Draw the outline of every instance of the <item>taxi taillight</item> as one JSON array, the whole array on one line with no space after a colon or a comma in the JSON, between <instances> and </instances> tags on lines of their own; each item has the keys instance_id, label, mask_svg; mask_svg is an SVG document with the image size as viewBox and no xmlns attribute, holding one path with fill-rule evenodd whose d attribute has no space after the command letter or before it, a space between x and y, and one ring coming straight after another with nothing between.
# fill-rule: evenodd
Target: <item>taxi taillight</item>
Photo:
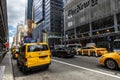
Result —
<instances>
[{"instance_id":1,"label":"taxi taillight","mask_svg":"<svg viewBox=\"0 0 120 80\"><path fill-rule=\"evenodd\" d=\"M27 61L27 58L24 58L24 61Z\"/></svg>"}]
</instances>

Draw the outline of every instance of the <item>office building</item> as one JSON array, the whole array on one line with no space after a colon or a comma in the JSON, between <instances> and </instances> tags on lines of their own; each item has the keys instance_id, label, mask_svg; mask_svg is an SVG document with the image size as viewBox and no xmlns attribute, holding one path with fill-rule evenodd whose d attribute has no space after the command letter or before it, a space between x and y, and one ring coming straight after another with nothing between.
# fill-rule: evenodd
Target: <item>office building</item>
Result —
<instances>
[{"instance_id":1,"label":"office building","mask_svg":"<svg viewBox=\"0 0 120 80\"><path fill-rule=\"evenodd\" d=\"M8 23L7 19L8 21L7 14L7 7L6 0L0 0L0 51L2 51L4 47L4 43L5 43L9 40L8 33Z\"/></svg>"},{"instance_id":2,"label":"office building","mask_svg":"<svg viewBox=\"0 0 120 80\"><path fill-rule=\"evenodd\" d=\"M32 27L32 23L34 23L34 21L32 19L32 9L33 7L32 6L33 0L27 0L26 3L27 3L26 8L26 19L25 19L27 27L28 27L28 30L27 35L30 37L32 37L32 29L33 31Z\"/></svg>"},{"instance_id":3,"label":"office building","mask_svg":"<svg viewBox=\"0 0 120 80\"><path fill-rule=\"evenodd\" d=\"M65 13L65 31L67 36L68 36L66 40L67 43L80 43L84 45L87 43L91 42L95 42L97 45L105 47L109 47L111 43L112 43L114 39L118 38L120 35L120 4L120 0L72 0L68 3L65 3L65 7L64 5L65 10L64 15Z\"/></svg>"},{"instance_id":4,"label":"office building","mask_svg":"<svg viewBox=\"0 0 120 80\"><path fill-rule=\"evenodd\" d=\"M16 42L17 38L17 35L15 34L13 38L13 42L11 46L12 47L17 46L17 42L16 44L17 40Z\"/></svg>"},{"instance_id":5,"label":"office building","mask_svg":"<svg viewBox=\"0 0 120 80\"><path fill-rule=\"evenodd\" d=\"M25 30L24 29L24 25L22 24L18 24L17 27L17 33L15 37L16 37L16 46L17 44L18 48L24 39L24 34Z\"/></svg>"},{"instance_id":6,"label":"office building","mask_svg":"<svg viewBox=\"0 0 120 80\"><path fill-rule=\"evenodd\" d=\"M40 39L43 38L41 34L43 33L47 33L48 35L48 41L50 45L54 44L58 44L62 43L60 42L62 37L60 36L62 35L61 32L63 28L63 24L64 26L63 21L63 1L61 0L33 0L33 19L34 21L37 25L38 26L34 29L33 34L34 39L40 38L38 39L42 40Z\"/></svg>"},{"instance_id":7,"label":"office building","mask_svg":"<svg viewBox=\"0 0 120 80\"><path fill-rule=\"evenodd\" d=\"M27 0L26 3L27 3L26 8L26 19L28 19L32 20L32 4L33 0Z\"/></svg>"}]
</instances>

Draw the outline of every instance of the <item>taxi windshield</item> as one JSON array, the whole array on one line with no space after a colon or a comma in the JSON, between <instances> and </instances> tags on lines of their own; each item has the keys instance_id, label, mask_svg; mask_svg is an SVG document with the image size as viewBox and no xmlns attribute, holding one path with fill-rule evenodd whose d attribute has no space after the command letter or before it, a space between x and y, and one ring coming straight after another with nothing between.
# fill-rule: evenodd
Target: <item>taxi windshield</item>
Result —
<instances>
[{"instance_id":1,"label":"taxi windshield","mask_svg":"<svg viewBox=\"0 0 120 80\"><path fill-rule=\"evenodd\" d=\"M46 45L32 45L28 46L28 52L31 52L42 51L48 50L48 46Z\"/></svg>"}]
</instances>

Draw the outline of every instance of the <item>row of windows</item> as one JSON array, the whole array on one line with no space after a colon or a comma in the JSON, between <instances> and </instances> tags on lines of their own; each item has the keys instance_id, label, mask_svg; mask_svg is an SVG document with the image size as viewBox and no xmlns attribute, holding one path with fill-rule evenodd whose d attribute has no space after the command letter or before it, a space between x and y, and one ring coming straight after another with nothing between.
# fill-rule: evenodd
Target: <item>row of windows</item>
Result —
<instances>
[{"instance_id":1,"label":"row of windows","mask_svg":"<svg viewBox=\"0 0 120 80\"><path fill-rule=\"evenodd\" d=\"M33 8L34 12L33 10L34 14L33 12L34 15L34 19L36 23L37 22L43 19L43 0L34 0L33 4Z\"/></svg>"},{"instance_id":2,"label":"row of windows","mask_svg":"<svg viewBox=\"0 0 120 80\"><path fill-rule=\"evenodd\" d=\"M56 3L59 4L63 5L63 0L51 0L51 1Z\"/></svg>"},{"instance_id":3,"label":"row of windows","mask_svg":"<svg viewBox=\"0 0 120 80\"><path fill-rule=\"evenodd\" d=\"M33 3L34 8L37 9L39 8L37 7L41 7L39 6L43 5L43 0L40 1L36 3Z\"/></svg>"},{"instance_id":4,"label":"row of windows","mask_svg":"<svg viewBox=\"0 0 120 80\"><path fill-rule=\"evenodd\" d=\"M50 7L50 3L46 4L45 5L45 9L49 8Z\"/></svg>"},{"instance_id":5,"label":"row of windows","mask_svg":"<svg viewBox=\"0 0 120 80\"><path fill-rule=\"evenodd\" d=\"M49 10L50 12L50 8L49 6L46 10L45 8L45 12L46 14Z\"/></svg>"},{"instance_id":6,"label":"row of windows","mask_svg":"<svg viewBox=\"0 0 120 80\"><path fill-rule=\"evenodd\" d=\"M45 0L45 5L46 5L50 4L50 0L46 1Z\"/></svg>"},{"instance_id":7,"label":"row of windows","mask_svg":"<svg viewBox=\"0 0 120 80\"><path fill-rule=\"evenodd\" d=\"M94 32L93 30L92 35L94 36L98 36L103 35L104 36L113 32L114 32L114 28L110 28L109 31L106 29L98 31L96 31ZM90 37L90 31L82 33L76 33L77 35L76 36L77 38L86 37ZM75 38L74 30L72 31L68 31L67 34L69 37L69 39L74 38Z\"/></svg>"},{"instance_id":8,"label":"row of windows","mask_svg":"<svg viewBox=\"0 0 120 80\"><path fill-rule=\"evenodd\" d=\"M82 25L88 23L91 18L92 18L92 22L93 21L97 19L99 19L106 16L109 16L114 13L112 12L115 12L115 9L117 13L118 9L120 13L120 5L119 7L120 3L120 0L111 0L113 1L109 0L101 0L103 1L99 0L98 0L98 4L93 7L91 7L91 14L90 12L90 8L89 7L84 9L85 10L82 10L78 13L77 14L68 16L68 11L66 14L66 21L71 22L72 22L74 19L76 23L79 23L76 25ZM115 3L115 8L114 5L114 1ZM76 26L75 24L74 26Z\"/></svg>"}]
</instances>

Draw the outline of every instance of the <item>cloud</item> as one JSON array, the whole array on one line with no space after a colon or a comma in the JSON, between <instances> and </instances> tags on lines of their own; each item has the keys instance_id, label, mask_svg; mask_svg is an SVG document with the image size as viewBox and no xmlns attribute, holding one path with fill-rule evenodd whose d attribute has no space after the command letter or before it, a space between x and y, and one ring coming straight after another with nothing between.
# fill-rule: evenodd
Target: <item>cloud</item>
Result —
<instances>
[{"instance_id":1,"label":"cloud","mask_svg":"<svg viewBox=\"0 0 120 80\"><path fill-rule=\"evenodd\" d=\"M9 25L9 37L11 37L17 32L16 29L17 28L12 27L14 26Z\"/></svg>"},{"instance_id":2,"label":"cloud","mask_svg":"<svg viewBox=\"0 0 120 80\"><path fill-rule=\"evenodd\" d=\"M13 36L14 36L16 32L17 24L21 22L21 21L24 22L25 18L25 8L26 0L7 0L7 5L8 19L8 23L9 27L8 25L9 29L9 41L11 44L13 40Z\"/></svg>"},{"instance_id":3,"label":"cloud","mask_svg":"<svg viewBox=\"0 0 120 80\"><path fill-rule=\"evenodd\" d=\"M11 37L9 37L9 43L12 43L13 41L13 36Z\"/></svg>"},{"instance_id":4,"label":"cloud","mask_svg":"<svg viewBox=\"0 0 120 80\"><path fill-rule=\"evenodd\" d=\"M12 27L17 27L17 24L21 22L19 21L23 21L24 23L25 17L25 1L27 0L7 0L7 4L8 14L8 24L14 26Z\"/></svg>"}]
</instances>

